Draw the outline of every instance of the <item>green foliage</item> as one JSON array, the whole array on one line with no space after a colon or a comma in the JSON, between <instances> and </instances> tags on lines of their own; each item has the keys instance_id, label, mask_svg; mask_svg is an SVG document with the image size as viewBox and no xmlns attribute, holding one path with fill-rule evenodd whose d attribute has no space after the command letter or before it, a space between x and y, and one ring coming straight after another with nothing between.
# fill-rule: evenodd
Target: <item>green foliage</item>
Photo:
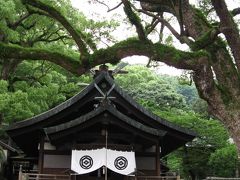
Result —
<instances>
[{"instance_id":1,"label":"green foliage","mask_svg":"<svg viewBox=\"0 0 240 180\"><path fill-rule=\"evenodd\" d=\"M0 91L1 95L2 93L6 93L8 90L8 85L7 81L1 80L0 81L0 88L1 86Z\"/></svg>"},{"instance_id":2,"label":"green foliage","mask_svg":"<svg viewBox=\"0 0 240 180\"><path fill-rule=\"evenodd\" d=\"M180 83L178 78L166 76L158 75L146 67L138 66L131 66L127 68L128 74L117 76L116 80L124 89L140 103L145 107L149 109L161 117L181 126L194 130L198 135L193 142L189 143L183 148L181 148L168 156L167 159L168 166L173 171L179 172L184 179L197 178L202 179L214 173L219 175L209 162L210 157L213 156L218 149L224 148L229 146L229 135L222 124L216 120L208 117L208 114L206 110L207 107L205 102L199 98L194 84L192 86ZM234 158L234 155L230 153L229 157ZM230 168L226 172L233 172Z\"/></svg>"},{"instance_id":3,"label":"green foliage","mask_svg":"<svg viewBox=\"0 0 240 180\"><path fill-rule=\"evenodd\" d=\"M232 145L228 145L228 146L218 149L213 153L211 155L208 163L212 170L212 172L214 176L227 177L234 177L235 175L236 168L238 167L238 159L236 146Z\"/></svg>"},{"instance_id":4,"label":"green foliage","mask_svg":"<svg viewBox=\"0 0 240 180\"><path fill-rule=\"evenodd\" d=\"M167 81L162 78L158 77L157 75L147 68L146 67L138 66L127 67L128 74L123 77L124 76L118 76L117 79L118 82L123 88L127 90L128 94L134 98L140 103L144 106L150 109L155 108L162 108L160 109L169 108L178 108L182 109L186 108L186 104L185 100L183 96L177 93L176 89L173 88Z\"/></svg>"},{"instance_id":5,"label":"green foliage","mask_svg":"<svg viewBox=\"0 0 240 180\"><path fill-rule=\"evenodd\" d=\"M171 169L175 171L178 170L182 176L188 179L189 176L193 176L203 179L207 176L211 175L216 170L212 171L212 167L207 163L209 163L209 159L216 150L228 146L229 144L228 142L229 136L226 130L223 125L219 123L219 121L212 119L206 119L196 113L183 111L178 109L172 109L168 111L162 111L156 110L155 113L175 123L193 130L198 134L198 137L194 139L194 141L186 145L185 148L181 148L168 156L168 164ZM233 158L234 156L230 157Z\"/></svg>"},{"instance_id":6,"label":"green foliage","mask_svg":"<svg viewBox=\"0 0 240 180\"><path fill-rule=\"evenodd\" d=\"M0 111L2 114L4 122L10 123L28 118L41 113L50 109L54 107L60 103L71 97L82 89L76 84L79 82L89 82L89 78L86 76L79 78L74 77L62 69L50 63L47 63L43 61L35 62L29 62L25 61L19 65L12 79L10 84L6 81L0 80ZM7 90L10 88L12 91Z\"/></svg>"}]
</instances>

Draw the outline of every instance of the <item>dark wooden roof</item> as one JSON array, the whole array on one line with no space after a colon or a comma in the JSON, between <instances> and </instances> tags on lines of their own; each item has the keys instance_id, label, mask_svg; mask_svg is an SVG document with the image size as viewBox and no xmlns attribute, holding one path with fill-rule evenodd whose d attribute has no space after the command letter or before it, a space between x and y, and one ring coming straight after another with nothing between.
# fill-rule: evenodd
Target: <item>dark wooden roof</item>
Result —
<instances>
[{"instance_id":1,"label":"dark wooden roof","mask_svg":"<svg viewBox=\"0 0 240 180\"><path fill-rule=\"evenodd\" d=\"M121 113L115 108L109 104L110 105L100 106L94 110L80 117L73 120L56 126L45 128L44 129L47 136L52 143L53 144L60 144L65 141L69 141L70 138L71 141L80 140L79 137L82 137L84 143L88 139L93 139L101 137L101 129L97 128L97 130L94 126L108 128L108 134L109 139L119 140L126 143L127 142L131 144L135 143L142 144L146 140L144 145L148 144L149 146L153 145L163 137L168 132L149 127L138 122ZM124 134L122 130L121 131L122 133L117 132L121 128L124 130ZM83 133L84 129L88 129L88 133L84 132ZM117 126L117 130L113 128Z\"/></svg>"},{"instance_id":2,"label":"dark wooden roof","mask_svg":"<svg viewBox=\"0 0 240 180\"><path fill-rule=\"evenodd\" d=\"M106 112L118 117L119 120L122 121L130 126L131 126L142 131L143 132L156 136L162 137L163 136L166 134L166 131L160 130L155 129L142 124L134 120L123 114L116 109L110 105L101 107L103 106L98 107L94 110L88 113L87 114L73 120L56 126L44 128L45 132L48 136L51 136L51 134L62 133L63 131L67 131L67 130L80 125L87 121L91 120L92 119L98 115ZM110 118L108 118L107 121L102 119L99 119L100 121L104 121L103 124L112 123L116 123L114 122L112 122ZM70 131L70 133L73 133L73 131Z\"/></svg>"},{"instance_id":3,"label":"dark wooden roof","mask_svg":"<svg viewBox=\"0 0 240 180\"><path fill-rule=\"evenodd\" d=\"M101 72L94 80L91 84L78 94L56 107L46 112L32 118L14 124L6 131L9 135L23 151L30 154L34 152L28 148L30 143L34 150L37 146L39 135L46 132L50 139L53 134L58 134L62 132L66 132L75 126L79 126L86 121L91 121L92 118L105 111L117 118L122 122L141 131L146 134L150 134L156 136L161 136L162 155L165 155L189 141L191 141L196 135L193 131L180 127L161 118L148 111L138 104L117 85L107 72ZM108 97L104 97L109 101L110 101L112 106L107 106L107 108L96 108L104 98L102 93L98 90L107 93L109 91Z\"/></svg>"}]
</instances>

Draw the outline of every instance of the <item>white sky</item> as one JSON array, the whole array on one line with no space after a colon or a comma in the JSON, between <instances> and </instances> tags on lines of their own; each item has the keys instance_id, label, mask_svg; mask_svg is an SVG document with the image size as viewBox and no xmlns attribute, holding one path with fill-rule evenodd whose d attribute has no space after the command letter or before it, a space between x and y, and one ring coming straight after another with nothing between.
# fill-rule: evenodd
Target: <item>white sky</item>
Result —
<instances>
[{"instance_id":1,"label":"white sky","mask_svg":"<svg viewBox=\"0 0 240 180\"><path fill-rule=\"evenodd\" d=\"M71 0L73 6L77 8L87 16L87 17L92 18L96 20L100 19L101 20L122 19L124 16L123 11L121 7L113 11L109 12L107 12L108 8L106 6L97 4L91 3L91 5L88 3L92 0ZM123 40L134 35L134 31L128 30L132 28L130 26L125 24L121 24L121 25L113 34L113 35L118 41ZM163 63L157 68L158 73L171 75L176 76L178 76L182 74L182 70L177 69L173 67L169 67ZM132 56L134 57L129 57L122 60L126 61L131 64L147 64L148 60L148 58L143 56ZM237 7L240 7L240 3L239 0L226 0L229 9L233 9ZM180 44L178 40L174 40L174 46L182 50L187 50L189 46L182 44ZM109 0L107 1L105 0L109 6L111 8L115 7L120 1L121 0L113 1ZM196 4L197 0L189 0L191 4ZM170 34L170 32L166 30L167 31L163 34Z\"/></svg>"}]
</instances>

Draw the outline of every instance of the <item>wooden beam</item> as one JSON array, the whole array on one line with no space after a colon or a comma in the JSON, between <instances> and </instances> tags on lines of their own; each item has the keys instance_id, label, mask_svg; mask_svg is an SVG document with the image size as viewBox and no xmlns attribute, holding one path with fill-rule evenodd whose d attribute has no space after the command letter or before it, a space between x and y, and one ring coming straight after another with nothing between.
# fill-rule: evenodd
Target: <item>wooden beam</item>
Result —
<instances>
[{"instance_id":1,"label":"wooden beam","mask_svg":"<svg viewBox=\"0 0 240 180\"><path fill-rule=\"evenodd\" d=\"M8 151L19 153L18 150L7 144L0 140L0 145L3 149L10 150Z\"/></svg>"},{"instance_id":2,"label":"wooden beam","mask_svg":"<svg viewBox=\"0 0 240 180\"><path fill-rule=\"evenodd\" d=\"M94 149L101 148L105 147L105 144L76 144L74 148L77 149ZM129 151L134 150L134 147L130 145L113 144L108 144L108 147L109 149L113 149L125 151Z\"/></svg>"},{"instance_id":3,"label":"wooden beam","mask_svg":"<svg viewBox=\"0 0 240 180\"><path fill-rule=\"evenodd\" d=\"M43 172L44 157L44 135L41 134L39 140L39 151L38 166L38 173L42 174Z\"/></svg>"}]
</instances>

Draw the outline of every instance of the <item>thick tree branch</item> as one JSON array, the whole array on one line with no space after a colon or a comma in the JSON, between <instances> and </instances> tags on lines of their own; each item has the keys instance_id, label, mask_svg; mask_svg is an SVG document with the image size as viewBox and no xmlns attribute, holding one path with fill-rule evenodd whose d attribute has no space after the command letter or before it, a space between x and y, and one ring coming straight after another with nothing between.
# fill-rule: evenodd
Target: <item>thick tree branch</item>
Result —
<instances>
[{"instance_id":1,"label":"thick tree branch","mask_svg":"<svg viewBox=\"0 0 240 180\"><path fill-rule=\"evenodd\" d=\"M43 49L31 48L24 48L19 46L0 43L0 50L1 48L0 54L0 58L7 59L13 59L32 60L47 60L58 65L71 72L75 74L81 75L86 71L84 70L83 66L79 60L61 53Z\"/></svg>"},{"instance_id":2,"label":"thick tree branch","mask_svg":"<svg viewBox=\"0 0 240 180\"><path fill-rule=\"evenodd\" d=\"M227 6L224 0L211 0L212 3L216 11L216 12L220 19L220 31L224 34L229 45L231 49L237 66L240 71L240 40L239 31L237 27L237 25L234 21L230 13L227 8Z\"/></svg>"},{"instance_id":3,"label":"thick tree branch","mask_svg":"<svg viewBox=\"0 0 240 180\"><path fill-rule=\"evenodd\" d=\"M136 30L138 34L139 39L144 41L148 39L147 38L143 27L141 23L141 21L138 16L134 13L131 7L131 5L129 1L127 0L122 0L122 1L124 5L124 9L125 13L129 19L129 20L136 28Z\"/></svg>"},{"instance_id":4,"label":"thick tree branch","mask_svg":"<svg viewBox=\"0 0 240 180\"><path fill-rule=\"evenodd\" d=\"M169 47L165 45L157 43L155 44L149 43L149 41L143 41L130 39L116 44L113 46L106 49L101 49L92 54L90 59L92 63L91 62L91 66L95 66L99 64L106 63L110 63L114 64L118 63L121 59L129 56L138 55L143 55L153 59L155 61L163 62L171 66L182 69L195 70L199 68L204 62L208 60L208 55L203 52L186 52L178 50L172 47Z\"/></svg>"},{"instance_id":5,"label":"thick tree branch","mask_svg":"<svg viewBox=\"0 0 240 180\"><path fill-rule=\"evenodd\" d=\"M63 25L73 38L76 43L77 44L79 49L83 56L88 54L88 51L85 44L82 39L81 35L80 34L70 23L62 14L53 7L52 7L37 0L22 0L23 2L28 4L41 10L48 13L50 16L58 21Z\"/></svg>"},{"instance_id":6,"label":"thick tree branch","mask_svg":"<svg viewBox=\"0 0 240 180\"><path fill-rule=\"evenodd\" d=\"M203 52L186 52L175 49L175 48L160 44L159 43L153 44L148 41L144 41L133 39L128 39L130 40L123 41L105 49L96 50L93 54L89 55L87 59L83 59L80 61L74 58L63 54L58 52L54 52L47 50L43 49L29 48L25 48L18 46L0 43L0 58L8 59L35 60L46 60L56 64L75 74L80 75L84 73L91 68L104 63L108 63L115 64L119 62L122 58L134 55L143 55L153 59L155 61L163 62L171 66L182 69L195 70L199 68L204 62L208 60L208 55Z\"/></svg>"}]
</instances>

